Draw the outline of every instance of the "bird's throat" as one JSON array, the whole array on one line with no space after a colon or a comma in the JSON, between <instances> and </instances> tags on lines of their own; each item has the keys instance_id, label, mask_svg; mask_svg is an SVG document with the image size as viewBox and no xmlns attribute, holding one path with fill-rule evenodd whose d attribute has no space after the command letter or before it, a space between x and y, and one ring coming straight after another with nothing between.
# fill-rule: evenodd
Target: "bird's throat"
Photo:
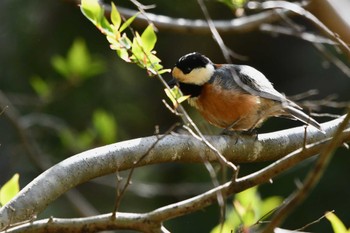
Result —
<instances>
[{"instance_id":1,"label":"bird's throat","mask_svg":"<svg viewBox=\"0 0 350 233\"><path fill-rule=\"evenodd\" d=\"M180 89L184 95L190 95L192 97L197 97L201 94L202 90L202 86L192 84L182 83L180 81L179 85Z\"/></svg>"}]
</instances>

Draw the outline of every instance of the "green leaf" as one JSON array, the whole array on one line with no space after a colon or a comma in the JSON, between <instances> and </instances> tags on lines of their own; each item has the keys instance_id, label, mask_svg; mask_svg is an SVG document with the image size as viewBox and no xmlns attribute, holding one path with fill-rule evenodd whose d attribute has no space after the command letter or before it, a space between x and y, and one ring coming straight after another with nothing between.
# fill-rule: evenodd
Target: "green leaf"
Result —
<instances>
[{"instance_id":1,"label":"green leaf","mask_svg":"<svg viewBox=\"0 0 350 233\"><path fill-rule=\"evenodd\" d=\"M145 64L147 68L147 69L151 74L152 75L156 75L158 71L162 69L163 67L163 66L159 64L160 60L159 58L150 52L146 52L148 53L144 54L145 60Z\"/></svg>"},{"instance_id":2,"label":"green leaf","mask_svg":"<svg viewBox=\"0 0 350 233\"><path fill-rule=\"evenodd\" d=\"M235 226L227 223L228 222L224 222L223 227L221 227L221 224L218 225L213 228L210 233L233 233L235 228Z\"/></svg>"},{"instance_id":3,"label":"green leaf","mask_svg":"<svg viewBox=\"0 0 350 233\"><path fill-rule=\"evenodd\" d=\"M103 60L97 58L93 58L90 53L86 45L84 40L77 38L73 43L69 50L66 58L59 56L54 56L51 61L52 65L57 72L72 83L74 84L78 83L87 78L101 73L104 71L105 67Z\"/></svg>"},{"instance_id":4,"label":"green leaf","mask_svg":"<svg viewBox=\"0 0 350 233\"><path fill-rule=\"evenodd\" d=\"M120 49L116 51L118 52L117 53L120 58L127 62L130 62L129 54L127 50L125 49Z\"/></svg>"},{"instance_id":5,"label":"green leaf","mask_svg":"<svg viewBox=\"0 0 350 233\"><path fill-rule=\"evenodd\" d=\"M129 57L129 53L128 51L131 47L132 49L132 43L125 33L117 41L113 38L109 38L110 45L111 49L116 50L117 53L120 58L127 62L131 62L130 58ZM107 38L108 40L108 37Z\"/></svg>"},{"instance_id":6,"label":"green leaf","mask_svg":"<svg viewBox=\"0 0 350 233\"><path fill-rule=\"evenodd\" d=\"M118 30L121 24L121 18L119 13L114 3L112 1L111 6L112 4L111 16L111 20L113 24L114 25L116 30Z\"/></svg>"},{"instance_id":7,"label":"green leaf","mask_svg":"<svg viewBox=\"0 0 350 233\"><path fill-rule=\"evenodd\" d=\"M240 193L239 193L235 196L234 205L236 211L239 215L244 225L250 225L256 222L260 215L260 211L261 201L259 194L257 192L257 187L253 187L253 188L248 189Z\"/></svg>"},{"instance_id":8,"label":"green leaf","mask_svg":"<svg viewBox=\"0 0 350 233\"><path fill-rule=\"evenodd\" d=\"M246 5L247 0L219 0L219 2L221 2L225 4L232 9L235 9L233 10L244 7L245 3Z\"/></svg>"},{"instance_id":9,"label":"green leaf","mask_svg":"<svg viewBox=\"0 0 350 233\"><path fill-rule=\"evenodd\" d=\"M73 132L73 131L67 128L63 129L61 129L59 133L59 137L63 146L69 148L71 150L75 151L79 147L76 139L76 135Z\"/></svg>"},{"instance_id":10,"label":"green leaf","mask_svg":"<svg viewBox=\"0 0 350 233\"><path fill-rule=\"evenodd\" d=\"M122 24L119 30L120 33L124 31L129 25L130 27L130 25L139 14L138 12L136 15L135 13L135 15L131 17Z\"/></svg>"},{"instance_id":11,"label":"green leaf","mask_svg":"<svg viewBox=\"0 0 350 233\"><path fill-rule=\"evenodd\" d=\"M327 212L325 216L330 222L332 226L334 233L348 233L350 232L350 228L348 231L343 223L334 213L330 212Z\"/></svg>"},{"instance_id":12,"label":"green leaf","mask_svg":"<svg viewBox=\"0 0 350 233\"><path fill-rule=\"evenodd\" d=\"M98 135L103 143L111 143L116 141L116 132L117 126L114 117L106 112L102 110L96 110L93 115L93 123L94 127L98 134Z\"/></svg>"},{"instance_id":13,"label":"green leaf","mask_svg":"<svg viewBox=\"0 0 350 233\"><path fill-rule=\"evenodd\" d=\"M179 88L176 86L173 87L173 88L169 90L168 88L164 89L165 92L168 97L171 101L175 109L176 108L177 108L179 103L183 102L184 101L190 97L190 95L184 96L182 96L182 95Z\"/></svg>"},{"instance_id":14,"label":"green leaf","mask_svg":"<svg viewBox=\"0 0 350 233\"><path fill-rule=\"evenodd\" d=\"M16 173L10 180L1 187L0 192L0 203L2 206L9 202L19 191L19 174Z\"/></svg>"},{"instance_id":15,"label":"green leaf","mask_svg":"<svg viewBox=\"0 0 350 233\"><path fill-rule=\"evenodd\" d=\"M156 43L157 39L156 35L154 31L153 26L151 23L144 31L141 36L142 45L145 52L150 52L154 47Z\"/></svg>"},{"instance_id":16,"label":"green leaf","mask_svg":"<svg viewBox=\"0 0 350 233\"><path fill-rule=\"evenodd\" d=\"M82 0L81 3L80 8L82 12L85 16L86 17L96 25L98 24L101 16L103 12L103 10L99 3L98 4L98 0Z\"/></svg>"},{"instance_id":17,"label":"green leaf","mask_svg":"<svg viewBox=\"0 0 350 233\"><path fill-rule=\"evenodd\" d=\"M61 142L62 143L64 147L69 148L71 151L76 152L80 151L85 150L93 144L94 139L94 135L92 131L91 130L87 130L80 133L76 133L75 131L68 129L70 128L65 128L60 131L59 135Z\"/></svg>"},{"instance_id":18,"label":"green leaf","mask_svg":"<svg viewBox=\"0 0 350 233\"><path fill-rule=\"evenodd\" d=\"M104 18L103 9L96 0L86 0L82 2L81 9L84 15L94 23L106 37L112 50L115 50L120 58L127 62L135 63L142 68L147 69L148 74L151 76L158 74L160 70L163 73L167 72L160 63L160 59L155 56L155 52L153 50L155 46L157 39L156 35L154 31L153 25L149 25L144 31L141 36L136 32L132 42L125 34L121 35L123 31L130 26L139 13L136 14L128 19L123 23L121 17L115 4L111 3L112 7L110 20L112 23L111 25L105 16Z\"/></svg>"},{"instance_id":19,"label":"green leaf","mask_svg":"<svg viewBox=\"0 0 350 233\"><path fill-rule=\"evenodd\" d=\"M268 197L262 201L261 206L261 210L260 212L265 215L265 214L270 213L271 213L271 211L276 209L276 208L280 206L283 201L283 198L279 196L270 196L272 197Z\"/></svg>"},{"instance_id":20,"label":"green leaf","mask_svg":"<svg viewBox=\"0 0 350 233\"><path fill-rule=\"evenodd\" d=\"M49 97L51 93L51 88L47 82L46 82L40 77L36 75L32 77L31 76L30 83L31 85L35 91L40 97L45 99Z\"/></svg>"},{"instance_id":21,"label":"green leaf","mask_svg":"<svg viewBox=\"0 0 350 233\"><path fill-rule=\"evenodd\" d=\"M101 30L103 34L107 35L115 33L114 32L114 30L113 30L111 25L107 19L108 18L104 17L104 13L102 13L99 20L99 24L97 25L96 26Z\"/></svg>"},{"instance_id":22,"label":"green leaf","mask_svg":"<svg viewBox=\"0 0 350 233\"><path fill-rule=\"evenodd\" d=\"M170 73L171 71L171 69L162 69L158 71L158 75L159 73L160 75L166 73Z\"/></svg>"},{"instance_id":23,"label":"green leaf","mask_svg":"<svg viewBox=\"0 0 350 233\"><path fill-rule=\"evenodd\" d=\"M142 50L142 42L139 34L136 31L134 38L133 37L132 50L131 48L133 56L131 58L134 62L140 65L142 65L142 67L146 67L144 59L144 54Z\"/></svg>"},{"instance_id":24,"label":"green leaf","mask_svg":"<svg viewBox=\"0 0 350 233\"><path fill-rule=\"evenodd\" d=\"M240 232L244 229L248 229L258 221L262 217L273 210L282 203L282 198L275 196L269 197L263 200L261 198L257 190L257 187L254 187L237 194L234 199L233 204L235 208L228 212L227 217L224 223L223 230L222 232ZM218 225L210 233L219 233L222 226Z\"/></svg>"},{"instance_id":25,"label":"green leaf","mask_svg":"<svg viewBox=\"0 0 350 233\"><path fill-rule=\"evenodd\" d=\"M89 69L90 63L91 58L88 50L87 49L85 42L81 39L76 39L73 43L72 47L68 50L67 60L71 74L72 78L83 77L85 73L86 74Z\"/></svg>"},{"instance_id":26,"label":"green leaf","mask_svg":"<svg viewBox=\"0 0 350 233\"><path fill-rule=\"evenodd\" d=\"M93 145L95 137L95 136L91 129L88 129L78 134L78 137L73 141L78 141L80 149L78 151L85 150Z\"/></svg>"},{"instance_id":27,"label":"green leaf","mask_svg":"<svg viewBox=\"0 0 350 233\"><path fill-rule=\"evenodd\" d=\"M131 40L127 37L125 33L124 33L120 39L119 42L122 47L126 49L130 49L132 48L132 44Z\"/></svg>"},{"instance_id":28,"label":"green leaf","mask_svg":"<svg viewBox=\"0 0 350 233\"><path fill-rule=\"evenodd\" d=\"M95 59L90 62L90 68L86 73L86 77L89 77L97 75L103 73L105 70L105 64L102 60L96 59Z\"/></svg>"},{"instance_id":29,"label":"green leaf","mask_svg":"<svg viewBox=\"0 0 350 233\"><path fill-rule=\"evenodd\" d=\"M104 34L113 33L112 27L111 26L109 22L104 15L104 8L100 5L98 0L82 0L80 7L81 10L84 15Z\"/></svg>"},{"instance_id":30,"label":"green leaf","mask_svg":"<svg viewBox=\"0 0 350 233\"><path fill-rule=\"evenodd\" d=\"M177 105L177 104L175 96L172 92L172 91L166 88L165 90L164 88L164 90L166 94L172 103L174 107L175 106Z\"/></svg>"},{"instance_id":31,"label":"green leaf","mask_svg":"<svg viewBox=\"0 0 350 233\"><path fill-rule=\"evenodd\" d=\"M55 70L57 72L64 77L66 77L68 76L70 71L67 63L65 59L61 56L55 55L57 56L53 56L51 60L51 64Z\"/></svg>"}]
</instances>

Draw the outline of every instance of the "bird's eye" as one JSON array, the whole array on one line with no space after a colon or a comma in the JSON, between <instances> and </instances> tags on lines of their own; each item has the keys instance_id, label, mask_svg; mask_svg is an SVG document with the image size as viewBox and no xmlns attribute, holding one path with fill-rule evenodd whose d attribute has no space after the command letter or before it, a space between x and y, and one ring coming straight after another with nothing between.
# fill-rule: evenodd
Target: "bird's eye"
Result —
<instances>
[{"instance_id":1,"label":"bird's eye","mask_svg":"<svg viewBox=\"0 0 350 233\"><path fill-rule=\"evenodd\" d=\"M187 66L184 70L184 73L187 74L191 72L192 70L192 68L188 67Z\"/></svg>"}]
</instances>

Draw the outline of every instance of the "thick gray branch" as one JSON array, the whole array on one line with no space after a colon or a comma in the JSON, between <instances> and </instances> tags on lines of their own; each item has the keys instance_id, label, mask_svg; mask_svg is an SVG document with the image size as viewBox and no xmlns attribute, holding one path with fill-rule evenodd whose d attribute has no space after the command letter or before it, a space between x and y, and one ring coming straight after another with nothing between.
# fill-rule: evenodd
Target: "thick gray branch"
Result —
<instances>
[{"instance_id":1,"label":"thick gray branch","mask_svg":"<svg viewBox=\"0 0 350 233\"><path fill-rule=\"evenodd\" d=\"M18 195L10 202L0 209L0 229L11 224L31 219L46 208L51 202L70 189L75 186L97 177L123 170L129 169L133 167L135 162L152 148L147 155L138 165L140 166L158 163L171 162L202 162L200 154L204 155L208 160L214 161L217 156L200 141L191 136L183 135L168 135L159 140L157 136L153 136L126 141L109 145L94 149L72 156L47 170L22 189ZM292 151L302 147L304 142L304 127L290 129L266 134L259 135L257 139L250 137L241 137L236 144L236 139L228 136L207 136L208 141L230 160L235 163L254 162L271 160L275 160L284 156ZM313 143L332 136L337 126L343 118L340 118L321 125L326 132L326 135L318 131L311 128L307 129L307 135L306 144Z\"/></svg>"},{"instance_id":2,"label":"thick gray branch","mask_svg":"<svg viewBox=\"0 0 350 233\"><path fill-rule=\"evenodd\" d=\"M146 13L146 15L138 15L134 22L139 26L144 27L148 25L150 20L160 31L169 31L183 33L210 34L211 33L210 29L206 20L198 19L193 20L191 19L179 18L175 18L167 16L154 14L150 13ZM265 12L257 13L253 15L247 16L242 17L230 20L213 20L213 24L219 33L228 33L247 32L252 31L257 29L264 23L271 23L280 20L280 16L276 12L272 11L267 11ZM128 18L138 13L138 11L133 10L121 7L118 7L120 14ZM109 11L110 7L105 5L106 10ZM280 12L286 13L287 11L279 9Z\"/></svg>"},{"instance_id":3,"label":"thick gray branch","mask_svg":"<svg viewBox=\"0 0 350 233\"><path fill-rule=\"evenodd\" d=\"M117 218L111 214L106 214L82 218L60 219L62 218L52 218L35 221L34 223L30 222L22 224L16 227L10 229L7 231L12 233L19 232L33 233L48 232L53 233L70 232L97 232L103 230L126 229L130 229L137 230L141 232L150 232L154 233L159 232L169 232L165 230L164 231L162 226L158 224L153 224L149 221L147 221L147 215L143 214L139 214L125 213L118 212Z\"/></svg>"},{"instance_id":4,"label":"thick gray branch","mask_svg":"<svg viewBox=\"0 0 350 233\"><path fill-rule=\"evenodd\" d=\"M217 196L216 192L221 192L224 196L228 196L259 184L265 183L269 180L289 168L327 148L332 144L337 147L344 141L350 141L350 134L349 130L342 132L338 130L337 136L339 140L335 141L329 138L297 150L276 161L272 164L254 173L224 184L199 195L179 202L162 207L150 212L142 214L126 213L106 214L86 218L66 219L61 219L53 218L22 224L17 227L13 227L6 232L12 233L23 232L33 232L37 233L44 232L62 232L69 228L69 232L95 232L99 230L126 229L131 229L144 232L161 233L169 233L161 224L170 219L197 211L215 202Z\"/></svg>"},{"instance_id":5,"label":"thick gray branch","mask_svg":"<svg viewBox=\"0 0 350 233\"><path fill-rule=\"evenodd\" d=\"M144 28L148 26L151 21L156 27L162 31L168 31L182 33L211 34L211 31L206 20L202 19L191 19L170 17L165 15L161 15L145 12L145 14L139 14L133 22L133 24ZM278 9L276 10L266 11L230 20L213 20L214 25L219 33L241 33L256 30L264 23L271 23L281 19L278 13L290 14L290 11L282 9ZM117 6L119 12L124 18L129 18L139 13L139 11L126 8L125 7ZM105 10L106 14L110 14L111 10L111 6L108 4L101 4ZM81 0L74 0L79 5Z\"/></svg>"}]
</instances>

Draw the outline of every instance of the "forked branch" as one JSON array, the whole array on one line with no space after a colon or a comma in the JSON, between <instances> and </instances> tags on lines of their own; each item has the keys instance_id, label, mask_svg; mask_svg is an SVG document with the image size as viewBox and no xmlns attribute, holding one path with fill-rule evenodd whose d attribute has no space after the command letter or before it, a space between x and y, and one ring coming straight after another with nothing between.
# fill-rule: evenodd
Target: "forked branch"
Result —
<instances>
[{"instance_id":1,"label":"forked branch","mask_svg":"<svg viewBox=\"0 0 350 233\"><path fill-rule=\"evenodd\" d=\"M308 157L319 153L323 146L334 133L343 118L340 118L321 125L326 132L326 136L313 128L308 129L306 143L312 145L302 149L304 141L304 127L300 127L267 134L260 134L257 139L249 137L243 137L238 139L226 136L207 136L208 141L231 161L238 163L282 159L258 172L242 178L238 178L232 187L230 182L190 199L164 207L149 213L148 219L154 221L161 222L205 207L216 201L216 192L221 191L225 196L265 182ZM13 200L0 209L0 225L2 229L16 223L30 220L43 210L53 201L71 188L94 178L119 171L129 169L134 166L134 162L144 155L159 137L149 137L131 140L109 145L84 152L71 157L54 166L43 173L26 186ZM204 155L210 161L214 161L218 158L215 153L207 148L203 143L187 135L169 135L162 138L138 165L141 166L166 162L202 162L202 158L198 154ZM347 130L342 133L340 144L350 140L349 125ZM115 221L119 221L117 212Z\"/></svg>"}]
</instances>

